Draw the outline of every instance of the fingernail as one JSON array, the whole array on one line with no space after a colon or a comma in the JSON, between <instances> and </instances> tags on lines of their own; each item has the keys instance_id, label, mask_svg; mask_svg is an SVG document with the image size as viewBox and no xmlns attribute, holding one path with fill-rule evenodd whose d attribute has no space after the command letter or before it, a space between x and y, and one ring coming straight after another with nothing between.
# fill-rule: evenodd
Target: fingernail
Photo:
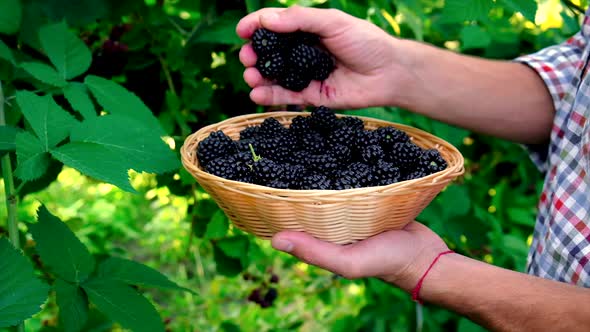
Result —
<instances>
[{"instance_id":1,"label":"fingernail","mask_svg":"<svg viewBox=\"0 0 590 332\"><path fill-rule=\"evenodd\" d=\"M261 20L266 23L274 23L278 21L279 19L279 15L276 13L270 13L261 16Z\"/></svg>"},{"instance_id":2,"label":"fingernail","mask_svg":"<svg viewBox=\"0 0 590 332\"><path fill-rule=\"evenodd\" d=\"M272 245L273 247L278 250L286 252L290 252L293 250L294 244L289 241L281 239L278 239L274 241L273 240Z\"/></svg>"}]
</instances>

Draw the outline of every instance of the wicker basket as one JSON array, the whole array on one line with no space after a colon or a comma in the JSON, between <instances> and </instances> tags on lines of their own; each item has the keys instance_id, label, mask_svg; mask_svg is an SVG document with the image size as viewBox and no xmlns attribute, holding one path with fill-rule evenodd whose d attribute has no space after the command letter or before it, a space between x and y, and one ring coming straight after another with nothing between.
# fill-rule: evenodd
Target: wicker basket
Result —
<instances>
[{"instance_id":1,"label":"wicker basket","mask_svg":"<svg viewBox=\"0 0 590 332\"><path fill-rule=\"evenodd\" d=\"M455 147L443 140L416 128L366 117L360 117L365 123L365 128L372 129L384 126L393 126L406 132L415 144L424 148L437 148L449 166L444 170L419 179L404 181L385 186L338 190L295 190L279 189L229 180L205 172L199 167L196 151L199 142L207 137L213 131L220 130L236 141L239 137L239 132L248 126L259 125L268 117L274 117L285 126L289 126L293 118L299 115L307 116L311 113L287 112L272 112L239 116L203 128L187 137L181 149L182 162L185 168L212 197L236 227L261 238L268 239L278 232L284 230L304 231L322 240L340 244L352 243L372 236L385 231L402 228L416 217L450 181L464 173L464 158Z\"/></svg>"}]
</instances>

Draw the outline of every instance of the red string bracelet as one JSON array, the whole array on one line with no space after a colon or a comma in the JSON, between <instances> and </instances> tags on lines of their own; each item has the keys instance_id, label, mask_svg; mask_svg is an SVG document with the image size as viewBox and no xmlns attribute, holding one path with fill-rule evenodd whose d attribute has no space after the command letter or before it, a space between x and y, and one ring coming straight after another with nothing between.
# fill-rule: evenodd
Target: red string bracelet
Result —
<instances>
[{"instance_id":1,"label":"red string bracelet","mask_svg":"<svg viewBox=\"0 0 590 332\"><path fill-rule=\"evenodd\" d=\"M450 250L447 251L439 253L419 280L414 288L411 293L412 295L412 300L421 304L422 304L422 302L419 298L419 293L425 278L434 265L438 260L440 257L446 254L454 253L454 251Z\"/></svg>"}]
</instances>

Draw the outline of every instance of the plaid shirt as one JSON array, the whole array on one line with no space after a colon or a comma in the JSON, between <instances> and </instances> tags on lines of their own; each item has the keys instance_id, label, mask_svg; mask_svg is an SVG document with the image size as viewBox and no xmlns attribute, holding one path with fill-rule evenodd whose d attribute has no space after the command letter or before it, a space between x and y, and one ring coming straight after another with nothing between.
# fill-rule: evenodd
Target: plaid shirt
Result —
<instances>
[{"instance_id":1,"label":"plaid shirt","mask_svg":"<svg viewBox=\"0 0 590 332\"><path fill-rule=\"evenodd\" d=\"M542 149L529 147L532 159L545 175L545 181L539 204L539 211L529 254L527 272L541 277L586 287L590 287L590 123L590 76L587 75L590 50L590 8L586 13L581 31L561 44L546 48L534 54L520 57L515 60L526 64L536 70L545 83L553 99L556 111L549 145Z\"/></svg>"}]
</instances>

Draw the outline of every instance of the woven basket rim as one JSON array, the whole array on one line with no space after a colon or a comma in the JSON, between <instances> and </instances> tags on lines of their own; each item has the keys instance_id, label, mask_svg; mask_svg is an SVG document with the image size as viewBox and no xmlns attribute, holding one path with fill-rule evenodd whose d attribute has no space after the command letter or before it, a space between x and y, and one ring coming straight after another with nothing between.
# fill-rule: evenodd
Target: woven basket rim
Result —
<instances>
[{"instance_id":1,"label":"woven basket rim","mask_svg":"<svg viewBox=\"0 0 590 332\"><path fill-rule=\"evenodd\" d=\"M242 124L250 120L262 120L270 117L291 119L297 116L310 116L311 112L299 112L276 111L272 112L248 114L232 117L204 127L186 137L180 150L182 163L184 167L198 182L202 181L223 183L227 190L238 191L243 194L249 192L256 195L263 194L270 195L279 200L283 195L287 200L297 196L303 198L308 196L319 197L323 196L327 198L337 196L355 196L362 200L359 194L366 195L370 198L383 193L395 189L400 189L418 184L433 184L441 182L446 182L459 176L464 173L464 158L459 150L444 139L412 126L365 116L336 114L337 117L357 117L365 123L376 123L389 126L393 126L406 132L418 133L423 138L427 138L432 142L439 142L434 146L447 148L450 154L456 157L456 162L452 164L446 159L448 165L446 169L421 178L401 181L387 185L337 190L309 190L279 189L265 186L226 179L209 173L201 169L196 156L192 162L194 151L188 150L192 143L199 145L196 137L215 130L222 130L235 124Z\"/></svg>"}]
</instances>

